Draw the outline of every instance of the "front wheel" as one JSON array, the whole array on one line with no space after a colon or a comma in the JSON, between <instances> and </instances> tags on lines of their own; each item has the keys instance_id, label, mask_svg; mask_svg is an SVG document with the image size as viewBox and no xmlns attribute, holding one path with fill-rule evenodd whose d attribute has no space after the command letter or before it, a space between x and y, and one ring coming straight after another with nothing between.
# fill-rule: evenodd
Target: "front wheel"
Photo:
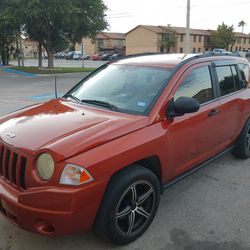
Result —
<instances>
[{"instance_id":1,"label":"front wheel","mask_svg":"<svg viewBox=\"0 0 250 250\"><path fill-rule=\"evenodd\" d=\"M105 193L102 204L98 213L96 221L96 230L98 234L116 244L121 245L127 244L135 240L147 230L154 218L159 205L160 195L160 183L156 176L149 170L140 166L134 165L121 171L112 178Z\"/></svg>"}]
</instances>

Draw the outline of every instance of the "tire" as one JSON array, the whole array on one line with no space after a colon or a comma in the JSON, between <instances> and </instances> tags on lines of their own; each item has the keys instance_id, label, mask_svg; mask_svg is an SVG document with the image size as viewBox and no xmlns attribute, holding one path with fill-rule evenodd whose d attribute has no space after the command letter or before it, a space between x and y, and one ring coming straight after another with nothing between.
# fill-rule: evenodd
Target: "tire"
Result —
<instances>
[{"instance_id":1,"label":"tire","mask_svg":"<svg viewBox=\"0 0 250 250\"><path fill-rule=\"evenodd\" d=\"M242 159L246 159L250 157L250 120L249 118L245 125L240 135L238 140L235 145L235 148L234 148L232 153L237 157Z\"/></svg>"},{"instance_id":2,"label":"tire","mask_svg":"<svg viewBox=\"0 0 250 250\"><path fill-rule=\"evenodd\" d=\"M102 203L96 218L95 227L97 234L103 238L110 241L114 244L119 245L124 245L134 241L145 232L152 222L158 209L160 198L160 184L158 178L149 170L141 166L133 165L119 172L112 177L105 192Z\"/></svg>"}]
</instances>

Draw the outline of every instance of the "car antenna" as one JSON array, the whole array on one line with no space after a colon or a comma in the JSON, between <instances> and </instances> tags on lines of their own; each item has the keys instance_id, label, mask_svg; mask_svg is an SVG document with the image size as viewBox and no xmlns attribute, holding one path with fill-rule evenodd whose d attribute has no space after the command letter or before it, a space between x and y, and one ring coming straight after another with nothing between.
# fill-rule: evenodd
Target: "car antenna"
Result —
<instances>
[{"instance_id":1,"label":"car antenna","mask_svg":"<svg viewBox=\"0 0 250 250\"><path fill-rule=\"evenodd\" d=\"M57 87L57 76L55 74L55 98L57 99L58 98Z\"/></svg>"}]
</instances>

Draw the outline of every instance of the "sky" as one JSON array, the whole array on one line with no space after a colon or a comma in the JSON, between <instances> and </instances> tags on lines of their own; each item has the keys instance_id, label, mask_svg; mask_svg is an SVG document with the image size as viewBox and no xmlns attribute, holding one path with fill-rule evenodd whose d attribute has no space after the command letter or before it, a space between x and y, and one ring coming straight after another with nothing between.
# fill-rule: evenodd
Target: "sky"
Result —
<instances>
[{"instance_id":1,"label":"sky","mask_svg":"<svg viewBox=\"0 0 250 250\"><path fill-rule=\"evenodd\" d=\"M109 30L111 32L123 32L125 33L132 29L139 24L150 25L168 25L186 27L186 10L187 0L103 0L108 8L107 15L107 19L110 25ZM250 33L250 0L191 0L191 12L190 27L198 29L217 29L217 26L223 22L228 25L234 25L235 31L240 33L242 29L238 27L238 23L242 20L246 22L247 24L244 29L244 33Z\"/></svg>"}]
</instances>

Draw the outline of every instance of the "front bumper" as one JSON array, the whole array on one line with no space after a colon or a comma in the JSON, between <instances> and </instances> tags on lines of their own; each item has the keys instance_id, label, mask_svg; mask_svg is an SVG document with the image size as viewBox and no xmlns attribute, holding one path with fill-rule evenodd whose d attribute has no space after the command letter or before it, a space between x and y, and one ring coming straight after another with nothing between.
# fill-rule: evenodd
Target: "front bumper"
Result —
<instances>
[{"instance_id":1,"label":"front bumper","mask_svg":"<svg viewBox=\"0 0 250 250\"><path fill-rule=\"evenodd\" d=\"M105 180L93 183L87 186L79 188L63 187L53 187L33 188L23 192L17 190L8 184L0 177L0 211L8 220L26 230L45 235L49 235L53 236L69 234L81 231L88 231L91 227L94 221L104 192L107 182Z\"/></svg>"}]
</instances>

